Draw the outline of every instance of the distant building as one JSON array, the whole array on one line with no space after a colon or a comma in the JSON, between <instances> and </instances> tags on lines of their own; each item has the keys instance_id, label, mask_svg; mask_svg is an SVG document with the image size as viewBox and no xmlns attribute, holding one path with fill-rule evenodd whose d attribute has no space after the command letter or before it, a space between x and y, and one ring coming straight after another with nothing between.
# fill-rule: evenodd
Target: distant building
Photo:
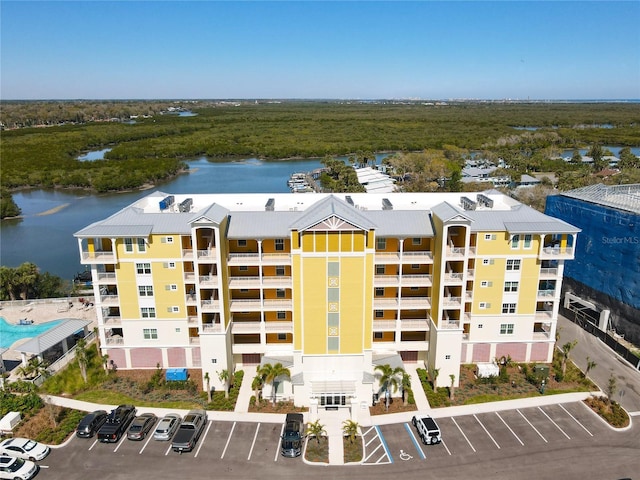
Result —
<instances>
[{"instance_id":1,"label":"distant building","mask_svg":"<svg viewBox=\"0 0 640 480\"><path fill-rule=\"evenodd\" d=\"M495 176L490 175L497 170L497 167L476 167L467 165L462 170L462 176L461 181L464 183L486 183L494 187L508 186L511 182L511 177L507 175Z\"/></svg>"},{"instance_id":2,"label":"distant building","mask_svg":"<svg viewBox=\"0 0 640 480\"><path fill-rule=\"evenodd\" d=\"M517 184L518 187L533 187L541 184L542 183L539 179L529 175L525 174L523 174L520 179L520 180Z\"/></svg>"},{"instance_id":3,"label":"distant building","mask_svg":"<svg viewBox=\"0 0 640 480\"><path fill-rule=\"evenodd\" d=\"M580 227L581 233L575 254L575 260L566 264L564 289L588 300L602 309L610 310L610 326L636 344L640 344L640 184L608 186L600 184L585 187L547 197L545 213Z\"/></svg>"}]
</instances>

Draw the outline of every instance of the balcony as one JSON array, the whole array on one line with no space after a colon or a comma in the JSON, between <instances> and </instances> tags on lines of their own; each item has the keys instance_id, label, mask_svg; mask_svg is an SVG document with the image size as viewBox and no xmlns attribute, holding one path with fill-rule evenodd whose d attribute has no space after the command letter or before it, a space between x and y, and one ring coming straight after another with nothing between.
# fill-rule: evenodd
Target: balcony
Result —
<instances>
[{"instance_id":1,"label":"balcony","mask_svg":"<svg viewBox=\"0 0 640 480\"><path fill-rule=\"evenodd\" d=\"M418 274L416 275L402 275L401 280L403 286L412 287L414 286L419 287L428 287L432 286L432 275L422 274Z\"/></svg>"},{"instance_id":2,"label":"balcony","mask_svg":"<svg viewBox=\"0 0 640 480\"><path fill-rule=\"evenodd\" d=\"M202 312L212 312L219 311L220 307L220 301L218 300L209 299L207 300L202 300L201 303L201 308Z\"/></svg>"},{"instance_id":3,"label":"balcony","mask_svg":"<svg viewBox=\"0 0 640 480\"><path fill-rule=\"evenodd\" d=\"M449 296L443 298L442 305L445 308L458 308L461 306L461 302L462 298L460 297L453 297Z\"/></svg>"},{"instance_id":4,"label":"balcony","mask_svg":"<svg viewBox=\"0 0 640 480\"><path fill-rule=\"evenodd\" d=\"M471 246L467 249L468 251L469 257L475 257L476 255L477 249L475 246Z\"/></svg>"},{"instance_id":5,"label":"balcony","mask_svg":"<svg viewBox=\"0 0 640 480\"><path fill-rule=\"evenodd\" d=\"M257 265L260 259L260 255L257 253L230 253L228 257L228 266L240 266Z\"/></svg>"},{"instance_id":6,"label":"balcony","mask_svg":"<svg viewBox=\"0 0 640 480\"><path fill-rule=\"evenodd\" d=\"M569 246L561 248L560 246L548 246L543 248L539 258L544 259L572 259L574 255L574 248Z\"/></svg>"},{"instance_id":7,"label":"balcony","mask_svg":"<svg viewBox=\"0 0 640 480\"><path fill-rule=\"evenodd\" d=\"M293 283L292 282L292 276L264 276L262 280L262 285L266 288L292 288Z\"/></svg>"},{"instance_id":8,"label":"balcony","mask_svg":"<svg viewBox=\"0 0 640 480\"><path fill-rule=\"evenodd\" d=\"M537 298L540 300L546 300L546 301L554 299L555 293L555 289L550 289L552 290L538 290L537 293Z\"/></svg>"},{"instance_id":9,"label":"balcony","mask_svg":"<svg viewBox=\"0 0 640 480\"><path fill-rule=\"evenodd\" d=\"M546 331L534 331L533 334L533 340L546 340L550 339L550 332Z\"/></svg>"},{"instance_id":10,"label":"balcony","mask_svg":"<svg viewBox=\"0 0 640 480\"><path fill-rule=\"evenodd\" d=\"M262 254L262 263L266 265L291 265L291 254L288 252L281 252L279 253L268 253Z\"/></svg>"},{"instance_id":11,"label":"balcony","mask_svg":"<svg viewBox=\"0 0 640 480\"><path fill-rule=\"evenodd\" d=\"M388 298L380 297L378 298L374 298L373 305L374 309L382 310L387 309L397 309L398 305L398 298Z\"/></svg>"},{"instance_id":12,"label":"balcony","mask_svg":"<svg viewBox=\"0 0 640 480\"><path fill-rule=\"evenodd\" d=\"M117 294L115 295L101 295L100 298L101 305L102 307L113 306L118 306L119 304L119 298Z\"/></svg>"},{"instance_id":13,"label":"balcony","mask_svg":"<svg viewBox=\"0 0 640 480\"><path fill-rule=\"evenodd\" d=\"M431 303L429 297L400 297L400 304L401 308L414 308L427 309L431 308Z\"/></svg>"},{"instance_id":14,"label":"balcony","mask_svg":"<svg viewBox=\"0 0 640 480\"><path fill-rule=\"evenodd\" d=\"M373 322L373 331L391 331L395 330L396 326L396 321L394 320L386 320L374 319Z\"/></svg>"},{"instance_id":15,"label":"balcony","mask_svg":"<svg viewBox=\"0 0 640 480\"><path fill-rule=\"evenodd\" d=\"M110 284L115 284L117 283L116 274L114 273L99 272L97 273L97 277L96 279L98 284L103 284L107 285Z\"/></svg>"},{"instance_id":16,"label":"balcony","mask_svg":"<svg viewBox=\"0 0 640 480\"><path fill-rule=\"evenodd\" d=\"M106 345L117 346L123 345L124 343L124 339L120 336L113 336L111 337L107 337L105 340Z\"/></svg>"},{"instance_id":17,"label":"balcony","mask_svg":"<svg viewBox=\"0 0 640 480\"><path fill-rule=\"evenodd\" d=\"M452 258L463 258L466 250L465 247L455 247L447 246L446 251L446 256Z\"/></svg>"},{"instance_id":18,"label":"balcony","mask_svg":"<svg viewBox=\"0 0 640 480\"><path fill-rule=\"evenodd\" d=\"M396 264L400 262L400 257L399 252L375 252L375 264Z\"/></svg>"},{"instance_id":19,"label":"balcony","mask_svg":"<svg viewBox=\"0 0 640 480\"><path fill-rule=\"evenodd\" d=\"M191 249L182 249L182 259L185 260L193 260L194 258L194 251Z\"/></svg>"},{"instance_id":20,"label":"balcony","mask_svg":"<svg viewBox=\"0 0 640 480\"><path fill-rule=\"evenodd\" d=\"M539 310L535 312L535 320L538 321L542 321L542 322L551 320L553 317L553 312L550 310Z\"/></svg>"},{"instance_id":21,"label":"balcony","mask_svg":"<svg viewBox=\"0 0 640 480\"><path fill-rule=\"evenodd\" d=\"M187 306L196 306L197 304L197 299L195 293L191 293L193 294L187 294L185 297L185 302Z\"/></svg>"},{"instance_id":22,"label":"balcony","mask_svg":"<svg viewBox=\"0 0 640 480\"><path fill-rule=\"evenodd\" d=\"M247 334L260 333L261 329L261 322L237 322L235 320L232 324L232 334Z\"/></svg>"},{"instance_id":23,"label":"balcony","mask_svg":"<svg viewBox=\"0 0 640 480\"><path fill-rule=\"evenodd\" d=\"M217 259L217 248L210 248L205 250L197 250L197 258L200 263L215 262Z\"/></svg>"},{"instance_id":24,"label":"balcony","mask_svg":"<svg viewBox=\"0 0 640 480\"><path fill-rule=\"evenodd\" d=\"M458 320L450 319L443 319L438 326L439 329L459 329L460 327L460 323Z\"/></svg>"},{"instance_id":25,"label":"balcony","mask_svg":"<svg viewBox=\"0 0 640 480\"><path fill-rule=\"evenodd\" d=\"M92 252L86 251L82 251L81 256L81 264L113 264L117 263L116 255L111 251L98 251Z\"/></svg>"},{"instance_id":26,"label":"balcony","mask_svg":"<svg viewBox=\"0 0 640 480\"><path fill-rule=\"evenodd\" d=\"M192 284L196 282L196 277L195 272L191 271L185 271L183 277L184 282L187 283L192 283Z\"/></svg>"},{"instance_id":27,"label":"balcony","mask_svg":"<svg viewBox=\"0 0 640 480\"><path fill-rule=\"evenodd\" d=\"M103 322L104 326L110 328L117 327L121 326L121 316L117 315L109 315L111 316L106 316L103 318Z\"/></svg>"},{"instance_id":28,"label":"balcony","mask_svg":"<svg viewBox=\"0 0 640 480\"><path fill-rule=\"evenodd\" d=\"M266 333L293 333L293 322L283 321L269 321L265 323L265 329Z\"/></svg>"},{"instance_id":29,"label":"balcony","mask_svg":"<svg viewBox=\"0 0 640 480\"><path fill-rule=\"evenodd\" d=\"M433 255L431 251L418 251L416 252L412 251L402 252L402 263L407 264L423 264L427 263L429 264L433 263Z\"/></svg>"},{"instance_id":30,"label":"balcony","mask_svg":"<svg viewBox=\"0 0 640 480\"><path fill-rule=\"evenodd\" d=\"M202 332L206 334L207 333L224 333L223 325L220 323L203 323L202 328Z\"/></svg>"},{"instance_id":31,"label":"balcony","mask_svg":"<svg viewBox=\"0 0 640 480\"><path fill-rule=\"evenodd\" d=\"M557 278L558 274L558 269L556 268L541 268L540 271L540 278L555 279Z\"/></svg>"},{"instance_id":32,"label":"balcony","mask_svg":"<svg viewBox=\"0 0 640 480\"><path fill-rule=\"evenodd\" d=\"M475 269L467 269L467 279L470 280L474 280L475 274Z\"/></svg>"},{"instance_id":33,"label":"balcony","mask_svg":"<svg viewBox=\"0 0 640 480\"><path fill-rule=\"evenodd\" d=\"M264 310L274 311L293 310L293 299L265 299L264 302Z\"/></svg>"},{"instance_id":34,"label":"balcony","mask_svg":"<svg viewBox=\"0 0 640 480\"><path fill-rule=\"evenodd\" d=\"M261 354L265 353L266 349L265 345L258 343L234 343L232 347L233 354L256 354L261 353Z\"/></svg>"},{"instance_id":35,"label":"balcony","mask_svg":"<svg viewBox=\"0 0 640 480\"><path fill-rule=\"evenodd\" d=\"M397 275L374 275L374 287L389 286L399 286L400 277Z\"/></svg>"},{"instance_id":36,"label":"balcony","mask_svg":"<svg viewBox=\"0 0 640 480\"><path fill-rule=\"evenodd\" d=\"M401 326L401 330L406 331L428 331L430 325L427 319L410 319L402 320L402 318L400 324Z\"/></svg>"},{"instance_id":37,"label":"balcony","mask_svg":"<svg viewBox=\"0 0 640 480\"><path fill-rule=\"evenodd\" d=\"M463 278L463 273L450 272L446 272L444 275L444 280L446 284L458 284L458 285L462 284Z\"/></svg>"},{"instance_id":38,"label":"balcony","mask_svg":"<svg viewBox=\"0 0 640 480\"><path fill-rule=\"evenodd\" d=\"M258 288L261 286L260 277L258 276L244 276L240 277L229 277L229 288L234 289L239 289Z\"/></svg>"},{"instance_id":39,"label":"balcony","mask_svg":"<svg viewBox=\"0 0 640 480\"><path fill-rule=\"evenodd\" d=\"M199 317L197 316L188 316L187 321L188 324L191 325L197 325L199 322Z\"/></svg>"},{"instance_id":40,"label":"balcony","mask_svg":"<svg viewBox=\"0 0 640 480\"><path fill-rule=\"evenodd\" d=\"M192 345L199 345L200 343L200 338L198 337L189 337L189 344Z\"/></svg>"},{"instance_id":41,"label":"balcony","mask_svg":"<svg viewBox=\"0 0 640 480\"><path fill-rule=\"evenodd\" d=\"M201 287L217 287L218 285L218 277L215 275L206 275L202 276L199 276L198 280Z\"/></svg>"}]
</instances>

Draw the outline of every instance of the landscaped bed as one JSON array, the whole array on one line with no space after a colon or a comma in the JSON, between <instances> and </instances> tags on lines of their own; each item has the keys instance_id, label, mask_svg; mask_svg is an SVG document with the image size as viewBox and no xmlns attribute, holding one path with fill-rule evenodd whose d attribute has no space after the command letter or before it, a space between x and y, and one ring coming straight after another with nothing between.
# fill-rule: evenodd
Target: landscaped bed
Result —
<instances>
[{"instance_id":1,"label":"landscaped bed","mask_svg":"<svg viewBox=\"0 0 640 480\"><path fill-rule=\"evenodd\" d=\"M319 436L317 437L308 437L305 450L305 459L310 462L329 463L329 444L327 436Z\"/></svg>"}]
</instances>

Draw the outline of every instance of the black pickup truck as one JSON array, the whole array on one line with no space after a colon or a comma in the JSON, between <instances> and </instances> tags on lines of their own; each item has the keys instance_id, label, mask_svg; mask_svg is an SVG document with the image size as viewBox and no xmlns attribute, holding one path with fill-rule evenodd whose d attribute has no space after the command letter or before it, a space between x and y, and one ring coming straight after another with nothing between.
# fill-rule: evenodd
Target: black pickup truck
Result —
<instances>
[{"instance_id":1,"label":"black pickup truck","mask_svg":"<svg viewBox=\"0 0 640 480\"><path fill-rule=\"evenodd\" d=\"M136 408L132 405L121 405L111 411L107 418L106 422L102 425L98 431L98 441L105 443L113 443L118 442L121 437L126 431L127 428L136 415Z\"/></svg>"},{"instance_id":2,"label":"black pickup truck","mask_svg":"<svg viewBox=\"0 0 640 480\"><path fill-rule=\"evenodd\" d=\"M184 418L181 424L173 438L172 443L172 447L173 451L181 453L193 450L207 422L207 415L205 410L191 410Z\"/></svg>"}]
</instances>

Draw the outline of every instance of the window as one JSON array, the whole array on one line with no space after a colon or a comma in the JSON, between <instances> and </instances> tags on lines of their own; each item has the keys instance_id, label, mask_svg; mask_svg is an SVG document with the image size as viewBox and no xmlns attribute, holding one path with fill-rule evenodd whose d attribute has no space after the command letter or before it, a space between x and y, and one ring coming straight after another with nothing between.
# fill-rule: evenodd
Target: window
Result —
<instances>
[{"instance_id":1,"label":"window","mask_svg":"<svg viewBox=\"0 0 640 480\"><path fill-rule=\"evenodd\" d=\"M284 251L284 239L275 239L275 250L278 251Z\"/></svg>"},{"instance_id":2,"label":"window","mask_svg":"<svg viewBox=\"0 0 640 480\"><path fill-rule=\"evenodd\" d=\"M139 296L143 297L146 296L153 296L153 287L149 285L145 285L147 286L138 286L139 294Z\"/></svg>"},{"instance_id":3,"label":"window","mask_svg":"<svg viewBox=\"0 0 640 480\"><path fill-rule=\"evenodd\" d=\"M479 304L479 308L482 309L486 309L490 308L491 304L488 302L480 302Z\"/></svg>"},{"instance_id":4,"label":"window","mask_svg":"<svg viewBox=\"0 0 640 480\"><path fill-rule=\"evenodd\" d=\"M520 238L520 236L518 235L513 235L511 239L511 248L513 249L517 249Z\"/></svg>"},{"instance_id":5,"label":"window","mask_svg":"<svg viewBox=\"0 0 640 480\"><path fill-rule=\"evenodd\" d=\"M146 275L151 274L151 264L149 263L138 263L137 265L136 263L136 268L137 274L141 275L146 274Z\"/></svg>"},{"instance_id":6,"label":"window","mask_svg":"<svg viewBox=\"0 0 640 480\"><path fill-rule=\"evenodd\" d=\"M452 357L450 355L445 355L445 360L448 360Z\"/></svg>"},{"instance_id":7,"label":"window","mask_svg":"<svg viewBox=\"0 0 640 480\"><path fill-rule=\"evenodd\" d=\"M492 282L486 281L481 281L481 287L490 287L492 284Z\"/></svg>"},{"instance_id":8,"label":"window","mask_svg":"<svg viewBox=\"0 0 640 480\"><path fill-rule=\"evenodd\" d=\"M419 287L410 287L410 290L413 291L418 291L419 289Z\"/></svg>"},{"instance_id":9,"label":"window","mask_svg":"<svg viewBox=\"0 0 640 480\"><path fill-rule=\"evenodd\" d=\"M412 245L417 246L421 245L422 243L422 239L420 238L412 238Z\"/></svg>"},{"instance_id":10,"label":"window","mask_svg":"<svg viewBox=\"0 0 640 480\"><path fill-rule=\"evenodd\" d=\"M418 264L411 264L411 269L414 270L420 269L420 265Z\"/></svg>"},{"instance_id":11,"label":"window","mask_svg":"<svg viewBox=\"0 0 640 480\"><path fill-rule=\"evenodd\" d=\"M132 253L133 251L133 239L131 238L124 238L124 244L125 252L128 253Z\"/></svg>"},{"instance_id":12,"label":"window","mask_svg":"<svg viewBox=\"0 0 640 480\"><path fill-rule=\"evenodd\" d=\"M173 238L172 236L167 236L169 237L165 237L165 239L166 243L171 244L172 244L174 239Z\"/></svg>"},{"instance_id":13,"label":"window","mask_svg":"<svg viewBox=\"0 0 640 480\"><path fill-rule=\"evenodd\" d=\"M173 284L169 285L169 290L172 291L177 291L177 284Z\"/></svg>"},{"instance_id":14,"label":"window","mask_svg":"<svg viewBox=\"0 0 640 480\"><path fill-rule=\"evenodd\" d=\"M164 263L163 264L163 268L174 269L176 268L176 266L175 262L166 262Z\"/></svg>"},{"instance_id":15,"label":"window","mask_svg":"<svg viewBox=\"0 0 640 480\"><path fill-rule=\"evenodd\" d=\"M386 250L386 238L377 238L376 241L376 249L379 250Z\"/></svg>"},{"instance_id":16,"label":"window","mask_svg":"<svg viewBox=\"0 0 640 480\"><path fill-rule=\"evenodd\" d=\"M384 317L384 313L383 310L375 310L375 318L382 318Z\"/></svg>"},{"instance_id":17,"label":"window","mask_svg":"<svg viewBox=\"0 0 640 480\"><path fill-rule=\"evenodd\" d=\"M147 328L143 329L143 335L145 340L154 340L158 338L157 329L153 328Z\"/></svg>"},{"instance_id":18,"label":"window","mask_svg":"<svg viewBox=\"0 0 640 480\"><path fill-rule=\"evenodd\" d=\"M496 240L496 234L485 234L484 238L485 238L486 241Z\"/></svg>"},{"instance_id":19,"label":"window","mask_svg":"<svg viewBox=\"0 0 640 480\"><path fill-rule=\"evenodd\" d=\"M502 305L502 313L505 314L509 313L513 314L516 313L516 304L514 303L506 303Z\"/></svg>"},{"instance_id":20,"label":"window","mask_svg":"<svg viewBox=\"0 0 640 480\"><path fill-rule=\"evenodd\" d=\"M507 259L506 266L506 270L509 271L515 271L520 270L521 260L519 259Z\"/></svg>"},{"instance_id":21,"label":"window","mask_svg":"<svg viewBox=\"0 0 640 480\"><path fill-rule=\"evenodd\" d=\"M504 285L504 292L517 292L518 290L519 282L515 281L506 281Z\"/></svg>"},{"instance_id":22,"label":"window","mask_svg":"<svg viewBox=\"0 0 640 480\"><path fill-rule=\"evenodd\" d=\"M287 339L287 334L285 333L278 333L277 336L278 341L286 341Z\"/></svg>"},{"instance_id":23,"label":"window","mask_svg":"<svg viewBox=\"0 0 640 480\"><path fill-rule=\"evenodd\" d=\"M244 293L248 293L249 291L249 289L243 288L239 290L241 291L239 292Z\"/></svg>"},{"instance_id":24,"label":"window","mask_svg":"<svg viewBox=\"0 0 640 480\"><path fill-rule=\"evenodd\" d=\"M378 297L384 296L384 288L378 287L376 288L375 289L375 296Z\"/></svg>"},{"instance_id":25,"label":"window","mask_svg":"<svg viewBox=\"0 0 640 480\"><path fill-rule=\"evenodd\" d=\"M142 307L141 310L141 317L144 318L154 318L156 317L155 308L153 307Z\"/></svg>"},{"instance_id":26,"label":"window","mask_svg":"<svg viewBox=\"0 0 640 480\"><path fill-rule=\"evenodd\" d=\"M145 252L146 250L146 244L144 238L138 238L137 240L138 252Z\"/></svg>"},{"instance_id":27,"label":"window","mask_svg":"<svg viewBox=\"0 0 640 480\"><path fill-rule=\"evenodd\" d=\"M276 266L275 270L277 276L284 276L285 274L285 267L283 266Z\"/></svg>"},{"instance_id":28,"label":"window","mask_svg":"<svg viewBox=\"0 0 640 480\"><path fill-rule=\"evenodd\" d=\"M374 332L374 339L382 339L383 337L383 332Z\"/></svg>"},{"instance_id":29,"label":"window","mask_svg":"<svg viewBox=\"0 0 640 480\"><path fill-rule=\"evenodd\" d=\"M531 234L528 234L524 235L524 248L526 249L530 249L532 244L532 236Z\"/></svg>"},{"instance_id":30,"label":"window","mask_svg":"<svg viewBox=\"0 0 640 480\"><path fill-rule=\"evenodd\" d=\"M483 324L478 324L478 327L476 328L481 329L483 328Z\"/></svg>"},{"instance_id":31,"label":"window","mask_svg":"<svg viewBox=\"0 0 640 480\"><path fill-rule=\"evenodd\" d=\"M278 311L277 314L277 319L280 320L286 320L286 312L284 311Z\"/></svg>"},{"instance_id":32,"label":"window","mask_svg":"<svg viewBox=\"0 0 640 480\"><path fill-rule=\"evenodd\" d=\"M376 274L379 275L384 275L385 273L385 265L376 265Z\"/></svg>"},{"instance_id":33,"label":"window","mask_svg":"<svg viewBox=\"0 0 640 480\"><path fill-rule=\"evenodd\" d=\"M510 323L512 324L501 324L500 327L500 334L503 335L512 335L514 331L514 324Z\"/></svg>"},{"instance_id":34,"label":"window","mask_svg":"<svg viewBox=\"0 0 640 480\"><path fill-rule=\"evenodd\" d=\"M247 242L246 239L240 239L242 240L237 240L237 246L240 247L245 247L247 246Z\"/></svg>"},{"instance_id":35,"label":"window","mask_svg":"<svg viewBox=\"0 0 640 480\"><path fill-rule=\"evenodd\" d=\"M483 259L483 265L493 265L494 263L494 259Z\"/></svg>"},{"instance_id":36,"label":"window","mask_svg":"<svg viewBox=\"0 0 640 480\"><path fill-rule=\"evenodd\" d=\"M286 293L284 289L277 289L276 292L276 297L279 298L284 298L286 297Z\"/></svg>"},{"instance_id":37,"label":"window","mask_svg":"<svg viewBox=\"0 0 640 480\"><path fill-rule=\"evenodd\" d=\"M239 266L239 271L248 271L248 266Z\"/></svg>"},{"instance_id":38,"label":"window","mask_svg":"<svg viewBox=\"0 0 640 480\"><path fill-rule=\"evenodd\" d=\"M168 307L167 310L170 313L179 313L180 311L179 307L177 306L170 306L172 307Z\"/></svg>"}]
</instances>

